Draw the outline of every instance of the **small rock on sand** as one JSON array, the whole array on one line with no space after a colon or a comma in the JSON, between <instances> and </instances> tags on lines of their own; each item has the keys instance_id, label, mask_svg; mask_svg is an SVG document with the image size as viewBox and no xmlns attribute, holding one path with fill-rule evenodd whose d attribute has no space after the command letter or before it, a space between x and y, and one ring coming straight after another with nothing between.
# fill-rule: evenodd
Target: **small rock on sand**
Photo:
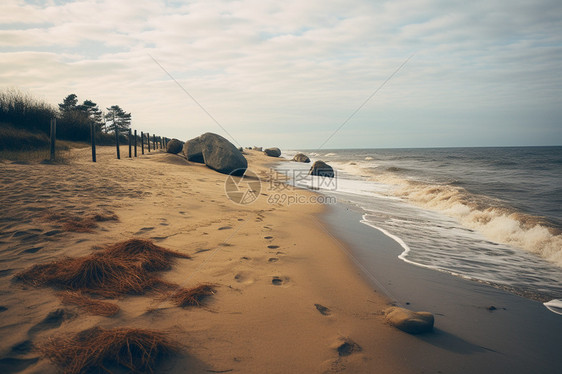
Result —
<instances>
[{"instance_id":1,"label":"small rock on sand","mask_svg":"<svg viewBox=\"0 0 562 374\"><path fill-rule=\"evenodd\" d=\"M184 144L180 140L173 138L175 139L172 139L167 143L166 150L167 153L177 154L181 152Z\"/></svg>"},{"instance_id":2,"label":"small rock on sand","mask_svg":"<svg viewBox=\"0 0 562 374\"><path fill-rule=\"evenodd\" d=\"M293 157L292 161L307 163L311 162L310 161L309 157L302 153L298 153Z\"/></svg>"},{"instance_id":3,"label":"small rock on sand","mask_svg":"<svg viewBox=\"0 0 562 374\"><path fill-rule=\"evenodd\" d=\"M264 150L264 152L267 156L274 157L280 157L281 155L281 151L279 148L273 147L275 148L268 148Z\"/></svg>"},{"instance_id":4,"label":"small rock on sand","mask_svg":"<svg viewBox=\"0 0 562 374\"><path fill-rule=\"evenodd\" d=\"M412 334L419 334L429 332L433 330L434 322L434 315L428 312L416 312L403 308L395 307L384 310L386 321L391 325L405 332Z\"/></svg>"},{"instance_id":5,"label":"small rock on sand","mask_svg":"<svg viewBox=\"0 0 562 374\"><path fill-rule=\"evenodd\" d=\"M332 167L324 162L319 160L314 163L311 167L309 171L308 175L315 175L323 177L327 177L334 178L334 171Z\"/></svg>"},{"instance_id":6,"label":"small rock on sand","mask_svg":"<svg viewBox=\"0 0 562 374\"><path fill-rule=\"evenodd\" d=\"M193 162L204 163L203 155L202 150L201 143L199 137L196 137L185 142L182 150L183 154L188 160Z\"/></svg>"}]
</instances>

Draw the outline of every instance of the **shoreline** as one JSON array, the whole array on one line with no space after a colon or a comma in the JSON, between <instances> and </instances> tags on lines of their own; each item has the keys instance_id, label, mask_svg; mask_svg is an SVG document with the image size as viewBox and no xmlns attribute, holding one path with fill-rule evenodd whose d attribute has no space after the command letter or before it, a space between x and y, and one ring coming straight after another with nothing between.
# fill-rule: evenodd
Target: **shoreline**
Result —
<instances>
[{"instance_id":1,"label":"shoreline","mask_svg":"<svg viewBox=\"0 0 562 374\"><path fill-rule=\"evenodd\" d=\"M467 373L491 371L517 373L540 372L556 372L558 363L559 348L562 344L562 328L560 316L547 310L542 303L516 295L488 285L407 263L399 259L403 249L398 242L381 232L360 222L362 215L360 208L340 202L325 213L323 220L335 237L342 242L342 246L349 248L349 254L362 267L367 279L375 287L381 288L396 304L416 311L423 310L435 314L435 333L415 337L415 350L404 356L403 363L411 369L421 368L452 373ZM401 345L412 339L404 335L395 337L395 344Z\"/></svg>"},{"instance_id":2,"label":"shoreline","mask_svg":"<svg viewBox=\"0 0 562 374\"><path fill-rule=\"evenodd\" d=\"M371 373L417 372L402 365L402 351L388 346L388 342L403 333L385 324L381 311L388 306L388 300L367 283L334 239L327 234L319 216L325 208L317 204L288 205L267 203L268 190L253 204L241 206L227 200L224 189L225 176L202 165L189 162L179 156L156 151L134 159L115 160L112 147L99 147L97 164L89 162L89 149L74 150L68 164L40 165L0 164L4 210L1 223L0 251L5 268L0 275L1 332L6 338L0 345L0 366L5 372L54 373L58 370L32 348L54 336L68 336L95 326L150 328L165 332L181 344L181 352L176 359L165 362L160 369L170 373L223 371L244 373L329 372ZM171 269L160 273L163 280L185 287L206 283L217 284L217 292L200 307L179 308L152 292L109 300L121 309L113 318L91 315L72 305L63 304L52 288L27 286L13 280L15 274L33 265L48 263L64 256L77 257L86 255L113 243L132 238L148 239L160 246L190 255L192 259L178 259ZM44 219L47 212L76 221L96 210L117 215L118 221L101 222L89 232L68 232L60 222ZM278 161L255 152L246 152L250 167L268 182L268 165ZM295 194L309 198L316 193L295 189Z\"/></svg>"}]
</instances>

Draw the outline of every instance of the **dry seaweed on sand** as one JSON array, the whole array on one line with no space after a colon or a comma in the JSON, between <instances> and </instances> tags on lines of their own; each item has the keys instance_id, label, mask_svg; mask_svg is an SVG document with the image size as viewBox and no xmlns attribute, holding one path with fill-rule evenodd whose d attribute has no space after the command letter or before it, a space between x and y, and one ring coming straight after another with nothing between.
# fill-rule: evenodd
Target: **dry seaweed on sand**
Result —
<instances>
[{"instance_id":1,"label":"dry seaweed on sand","mask_svg":"<svg viewBox=\"0 0 562 374\"><path fill-rule=\"evenodd\" d=\"M148 240L136 239L132 239L107 246L103 251L77 258L66 258L42 265L36 265L17 274L16 279L35 286L51 286L65 290L80 291L105 297L113 297L125 294L143 294L150 289L158 289L163 290L178 289L177 285L160 279L150 272L168 269L175 258L190 258L190 256L161 247Z\"/></svg>"},{"instance_id":2,"label":"dry seaweed on sand","mask_svg":"<svg viewBox=\"0 0 562 374\"><path fill-rule=\"evenodd\" d=\"M180 258L191 259L189 255L167 249L154 244L152 241L143 239L130 239L108 246L104 251L107 255L119 258L127 259L139 263L142 268L149 271L161 271L169 268L173 262L173 258Z\"/></svg>"},{"instance_id":3,"label":"dry seaweed on sand","mask_svg":"<svg viewBox=\"0 0 562 374\"><path fill-rule=\"evenodd\" d=\"M66 231L84 233L92 233L94 228L97 228L97 223L92 220L87 219L83 220L71 220L63 222L62 227L63 230Z\"/></svg>"},{"instance_id":4,"label":"dry seaweed on sand","mask_svg":"<svg viewBox=\"0 0 562 374\"><path fill-rule=\"evenodd\" d=\"M43 216L46 220L58 222L58 223L62 224L62 229L65 231L90 233L94 231L94 229L98 227L98 222L117 221L118 219L117 215L110 213L93 213L84 217L72 216L65 214L51 212Z\"/></svg>"},{"instance_id":5,"label":"dry seaweed on sand","mask_svg":"<svg viewBox=\"0 0 562 374\"><path fill-rule=\"evenodd\" d=\"M160 360L164 357L173 354L179 350L177 343L169 339L166 334L158 331L129 328L106 329L97 327L83 331L72 337L64 337L52 338L38 348L41 353L62 369L64 373L69 374L97 371L111 372L106 367L117 366L125 368L134 373L153 373Z\"/></svg>"},{"instance_id":6,"label":"dry seaweed on sand","mask_svg":"<svg viewBox=\"0 0 562 374\"><path fill-rule=\"evenodd\" d=\"M200 306L202 302L206 297L214 295L216 291L214 285L210 284L202 284L192 288L188 289L182 288L173 293L170 298L175 304L181 307L192 306Z\"/></svg>"},{"instance_id":7,"label":"dry seaweed on sand","mask_svg":"<svg viewBox=\"0 0 562 374\"><path fill-rule=\"evenodd\" d=\"M134 264L127 260L103 255L94 254L78 258L67 258L42 265L36 265L16 275L17 279L36 286L47 285L66 289L83 291L109 297L127 293L142 294L146 289L158 286L159 280Z\"/></svg>"},{"instance_id":8,"label":"dry seaweed on sand","mask_svg":"<svg viewBox=\"0 0 562 374\"><path fill-rule=\"evenodd\" d=\"M73 304L87 311L92 314L97 315L108 317L112 316L118 313L120 309L117 305L104 301L92 298L80 292L68 291L64 291L59 294L63 303L68 304Z\"/></svg>"}]
</instances>

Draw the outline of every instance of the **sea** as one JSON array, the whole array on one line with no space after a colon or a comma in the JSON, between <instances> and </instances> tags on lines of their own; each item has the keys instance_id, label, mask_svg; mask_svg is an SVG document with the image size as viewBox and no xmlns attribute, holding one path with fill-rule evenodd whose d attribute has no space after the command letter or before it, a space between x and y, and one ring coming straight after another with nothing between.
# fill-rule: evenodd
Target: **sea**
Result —
<instances>
[{"instance_id":1,"label":"sea","mask_svg":"<svg viewBox=\"0 0 562 374\"><path fill-rule=\"evenodd\" d=\"M491 147L483 148L387 149L341 149L284 151L282 156L289 160L297 153L305 153L313 161L322 160L334 168L337 176L331 181L324 178L306 176L311 164L286 161L278 165L277 171L286 175L294 186L312 188L340 203L352 204L363 210L361 223L382 232L397 242L404 251L397 257L408 263L494 286L544 303L549 310L562 315L562 147Z\"/></svg>"}]
</instances>

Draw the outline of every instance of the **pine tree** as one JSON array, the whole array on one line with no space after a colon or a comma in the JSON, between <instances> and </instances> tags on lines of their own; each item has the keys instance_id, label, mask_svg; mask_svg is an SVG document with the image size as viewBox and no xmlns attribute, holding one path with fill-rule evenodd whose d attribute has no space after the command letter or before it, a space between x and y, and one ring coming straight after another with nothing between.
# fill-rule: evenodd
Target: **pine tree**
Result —
<instances>
[{"instance_id":1,"label":"pine tree","mask_svg":"<svg viewBox=\"0 0 562 374\"><path fill-rule=\"evenodd\" d=\"M63 103L59 104L59 108L62 114L68 113L76 110L77 108L77 104L78 100L76 94L69 94L64 100L63 98Z\"/></svg>"},{"instance_id":2,"label":"pine tree","mask_svg":"<svg viewBox=\"0 0 562 374\"><path fill-rule=\"evenodd\" d=\"M96 131L100 131L104 123L103 118L103 114L96 103L90 100L85 100L82 104L78 106L78 110L86 114L90 122L96 126Z\"/></svg>"},{"instance_id":3,"label":"pine tree","mask_svg":"<svg viewBox=\"0 0 562 374\"><path fill-rule=\"evenodd\" d=\"M117 105L114 105L107 109L108 111L105 116L106 121L110 122L108 126L108 130L115 131L116 125L119 132L125 132L129 129L131 122L131 113L127 113L121 108Z\"/></svg>"}]
</instances>

